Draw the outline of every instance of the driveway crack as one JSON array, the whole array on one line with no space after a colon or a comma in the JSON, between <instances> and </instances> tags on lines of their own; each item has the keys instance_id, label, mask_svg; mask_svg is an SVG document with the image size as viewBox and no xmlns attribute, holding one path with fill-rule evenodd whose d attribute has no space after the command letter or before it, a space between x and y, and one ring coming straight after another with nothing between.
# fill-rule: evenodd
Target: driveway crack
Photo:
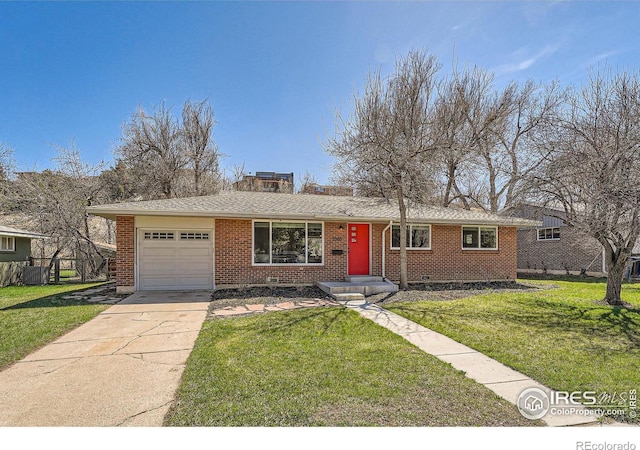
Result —
<instances>
[{"instance_id":1,"label":"driveway crack","mask_svg":"<svg viewBox=\"0 0 640 450\"><path fill-rule=\"evenodd\" d=\"M168 401L163 404L156 407L152 408L146 410L135 414L126 418L121 422L115 425L118 426L123 426L128 422L137 417L142 415L165 407L169 405L174 401L172 400Z\"/></svg>"}]
</instances>

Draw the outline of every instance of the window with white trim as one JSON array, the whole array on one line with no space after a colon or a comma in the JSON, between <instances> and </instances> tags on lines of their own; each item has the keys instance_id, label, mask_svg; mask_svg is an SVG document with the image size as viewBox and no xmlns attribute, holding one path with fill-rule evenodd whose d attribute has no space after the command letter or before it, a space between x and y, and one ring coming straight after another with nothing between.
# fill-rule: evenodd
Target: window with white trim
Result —
<instances>
[{"instance_id":1,"label":"window with white trim","mask_svg":"<svg viewBox=\"0 0 640 450\"><path fill-rule=\"evenodd\" d=\"M253 228L254 264L288 264L321 265L323 261L323 224L318 222L278 222L256 221Z\"/></svg>"},{"instance_id":2,"label":"window with white trim","mask_svg":"<svg viewBox=\"0 0 640 450\"><path fill-rule=\"evenodd\" d=\"M10 236L0 236L0 251L7 252L14 252L15 250L15 238Z\"/></svg>"},{"instance_id":3,"label":"window with white trim","mask_svg":"<svg viewBox=\"0 0 640 450\"><path fill-rule=\"evenodd\" d=\"M497 227L477 227L466 226L462 228L462 245L463 249L497 249Z\"/></svg>"},{"instance_id":4,"label":"window with white trim","mask_svg":"<svg viewBox=\"0 0 640 450\"><path fill-rule=\"evenodd\" d=\"M406 243L406 249L418 249L427 250L431 249L431 225L421 225L407 224ZM391 232L391 249L400 249L400 225L392 225Z\"/></svg>"},{"instance_id":5,"label":"window with white trim","mask_svg":"<svg viewBox=\"0 0 640 450\"><path fill-rule=\"evenodd\" d=\"M560 238L560 228L558 227L550 227L546 228L542 228L538 229L538 240L559 240Z\"/></svg>"}]
</instances>

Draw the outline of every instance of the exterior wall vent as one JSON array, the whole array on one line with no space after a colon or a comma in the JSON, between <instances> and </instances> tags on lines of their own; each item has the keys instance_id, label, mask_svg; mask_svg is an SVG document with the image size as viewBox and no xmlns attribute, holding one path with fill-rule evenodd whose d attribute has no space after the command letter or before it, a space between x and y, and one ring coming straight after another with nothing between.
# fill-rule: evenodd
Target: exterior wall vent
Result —
<instances>
[{"instance_id":1,"label":"exterior wall vent","mask_svg":"<svg viewBox=\"0 0 640 450\"><path fill-rule=\"evenodd\" d=\"M279 277L267 277L266 282L269 283L279 283Z\"/></svg>"}]
</instances>

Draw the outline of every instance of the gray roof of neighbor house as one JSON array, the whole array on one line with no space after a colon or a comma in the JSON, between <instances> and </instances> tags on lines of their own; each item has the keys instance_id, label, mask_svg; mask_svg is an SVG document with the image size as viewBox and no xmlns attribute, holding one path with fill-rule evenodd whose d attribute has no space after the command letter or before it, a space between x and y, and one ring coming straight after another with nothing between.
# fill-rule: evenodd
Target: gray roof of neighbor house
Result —
<instances>
[{"instance_id":1,"label":"gray roof of neighbor house","mask_svg":"<svg viewBox=\"0 0 640 450\"><path fill-rule=\"evenodd\" d=\"M92 214L113 219L118 215L202 216L224 218L346 221L365 221L378 222L399 221L398 203L380 198L349 197L343 196L318 196L314 195L232 191L221 191L217 195L121 203L87 207L87 211ZM524 227L539 226L540 222L514 217L509 217L477 211L469 211L457 208L429 207L424 206L414 207L409 206L407 213L408 219L413 222L425 223L495 225Z\"/></svg>"},{"instance_id":2,"label":"gray roof of neighbor house","mask_svg":"<svg viewBox=\"0 0 640 450\"><path fill-rule=\"evenodd\" d=\"M44 235L14 228L6 226L0 225L0 235L4 236L21 237L36 239L47 239L48 237Z\"/></svg>"}]
</instances>

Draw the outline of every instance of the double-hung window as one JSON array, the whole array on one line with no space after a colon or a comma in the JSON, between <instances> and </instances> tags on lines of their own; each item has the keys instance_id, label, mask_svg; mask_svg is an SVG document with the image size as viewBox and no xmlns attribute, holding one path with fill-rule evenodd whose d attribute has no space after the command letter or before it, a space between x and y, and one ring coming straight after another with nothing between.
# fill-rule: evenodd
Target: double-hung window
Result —
<instances>
[{"instance_id":1,"label":"double-hung window","mask_svg":"<svg viewBox=\"0 0 640 450\"><path fill-rule=\"evenodd\" d=\"M406 249L418 249L427 250L431 249L431 225L419 225L407 224L406 241ZM400 225L392 225L391 234L391 249L400 249Z\"/></svg>"},{"instance_id":2,"label":"double-hung window","mask_svg":"<svg viewBox=\"0 0 640 450\"><path fill-rule=\"evenodd\" d=\"M277 222L255 221L253 232L253 264L294 264L321 265L323 261L323 224L319 222Z\"/></svg>"},{"instance_id":3,"label":"double-hung window","mask_svg":"<svg viewBox=\"0 0 640 450\"><path fill-rule=\"evenodd\" d=\"M498 249L497 227L466 226L462 228L462 249Z\"/></svg>"},{"instance_id":4,"label":"double-hung window","mask_svg":"<svg viewBox=\"0 0 640 450\"><path fill-rule=\"evenodd\" d=\"M0 251L7 252L14 252L15 250L15 238L10 236L0 236Z\"/></svg>"}]
</instances>

